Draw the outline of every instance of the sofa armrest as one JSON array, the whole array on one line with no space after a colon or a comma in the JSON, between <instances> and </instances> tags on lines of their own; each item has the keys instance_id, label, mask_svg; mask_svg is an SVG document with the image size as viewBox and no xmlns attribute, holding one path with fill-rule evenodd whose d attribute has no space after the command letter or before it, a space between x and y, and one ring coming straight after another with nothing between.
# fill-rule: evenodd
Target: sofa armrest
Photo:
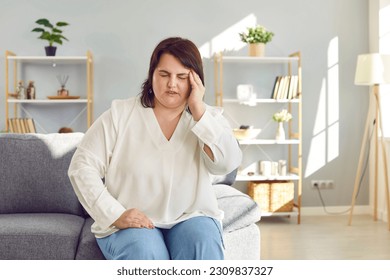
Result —
<instances>
[{"instance_id":1,"label":"sofa armrest","mask_svg":"<svg viewBox=\"0 0 390 280\"><path fill-rule=\"evenodd\" d=\"M219 207L224 213L223 225L224 231L231 232L241 228L247 227L251 224L258 222L261 218L261 212L259 207L255 201L247 195L230 186L221 184L216 184L214 188L217 198Z\"/></svg>"}]
</instances>

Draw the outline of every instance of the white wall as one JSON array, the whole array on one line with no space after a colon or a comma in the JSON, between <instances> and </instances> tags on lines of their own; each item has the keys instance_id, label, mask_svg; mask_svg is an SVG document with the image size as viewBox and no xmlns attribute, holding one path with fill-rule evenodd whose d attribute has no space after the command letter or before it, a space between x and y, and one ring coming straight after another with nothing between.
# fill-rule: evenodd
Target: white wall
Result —
<instances>
[{"instance_id":1,"label":"white wall","mask_svg":"<svg viewBox=\"0 0 390 280\"><path fill-rule=\"evenodd\" d=\"M114 98L124 98L138 94L141 84L146 76L151 51L160 40L168 36L183 36L191 39L203 50L219 49L218 42L230 40L228 45L241 46L235 27L240 26L247 20L255 20L276 33L274 39L267 47L267 56L282 56L297 50L302 51L303 77L303 112L304 116L303 141L304 185L303 206L320 206L318 195L309 185L311 179L332 179L335 183L335 189L323 192L324 201L330 206L350 204L361 139L366 113L367 96L364 89L353 85L353 80L357 55L368 51L368 0L294 0L245 0L235 1L213 0L184 1L172 0L160 1L142 0L124 1L85 0L81 1L71 0L46 1L42 0L0 0L0 78L0 104L4 109L4 51L8 49L22 55L42 55L44 45L30 30L35 27L34 21L41 17L70 22L71 26L64 28L69 41L59 48L58 55L83 55L87 49L92 50L95 60L95 118L107 109ZM207 101L214 103L212 69L206 64ZM357 204L368 204L366 191L362 190ZM1 109L0 130L5 127L3 109ZM246 54L246 48L229 52L233 54Z\"/></svg>"}]
</instances>

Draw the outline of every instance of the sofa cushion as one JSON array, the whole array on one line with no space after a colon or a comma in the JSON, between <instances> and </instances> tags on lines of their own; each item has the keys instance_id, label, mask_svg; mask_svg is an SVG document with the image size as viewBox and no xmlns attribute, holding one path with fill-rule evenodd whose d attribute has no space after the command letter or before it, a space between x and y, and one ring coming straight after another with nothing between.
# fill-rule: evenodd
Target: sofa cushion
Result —
<instances>
[{"instance_id":1,"label":"sofa cushion","mask_svg":"<svg viewBox=\"0 0 390 280\"><path fill-rule=\"evenodd\" d=\"M0 134L0 194L0 213L66 213L80 215L84 215L83 209L76 196L67 175L67 171L76 146L82 138L83 134L79 133L59 134L56 133L52 134Z\"/></svg>"},{"instance_id":2,"label":"sofa cushion","mask_svg":"<svg viewBox=\"0 0 390 280\"><path fill-rule=\"evenodd\" d=\"M75 215L65 214L45 214L0 214L0 259L17 260L27 259L40 260L53 260L57 259L62 260L71 259L75 259L80 233L84 223L84 218Z\"/></svg>"},{"instance_id":3,"label":"sofa cushion","mask_svg":"<svg viewBox=\"0 0 390 280\"><path fill-rule=\"evenodd\" d=\"M260 260L260 242L261 240L260 229L257 225L252 223L248 226L234 231L228 232L224 232L225 254L225 259L228 260Z\"/></svg>"},{"instance_id":4,"label":"sofa cushion","mask_svg":"<svg viewBox=\"0 0 390 280\"><path fill-rule=\"evenodd\" d=\"M256 202L247 195L232 187L225 185L218 184L214 186L218 202L219 207L225 214L223 221L223 225L224 231L229 232L243 228L260 220L261 216L260 208L258 206Z\"/></svg>"},{"instance_id":5,"label":"sofa cushion","mask_svg":"<svg viewBox=\"0 0 390 280\"><path fill-rule=\"evenodd\" d=\"M92 218L87 218L84 225L81 233L77 252L76 257L75 259L84 260L105 260L104 256L99 248L95 237L91 232L91 226L94 222Z\"/></svg>"}]
</instances>

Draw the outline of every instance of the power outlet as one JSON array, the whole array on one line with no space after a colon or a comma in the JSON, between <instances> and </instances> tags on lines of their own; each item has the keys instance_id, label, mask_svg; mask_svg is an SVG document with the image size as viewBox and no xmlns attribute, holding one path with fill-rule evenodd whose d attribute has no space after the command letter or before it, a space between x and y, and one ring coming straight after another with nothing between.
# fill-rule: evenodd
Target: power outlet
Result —
<instances>
[{"instance_id":1,"label":"power outlet","mask_svg":"<svg viewBox=\"0 0 390 280\"><path fill-rule=\"evenodd\" d=\"M333 189L334 187L334 181L332 180L312 180L311 183L312 188L327 189Z\"/></svg>"}]
</instances>

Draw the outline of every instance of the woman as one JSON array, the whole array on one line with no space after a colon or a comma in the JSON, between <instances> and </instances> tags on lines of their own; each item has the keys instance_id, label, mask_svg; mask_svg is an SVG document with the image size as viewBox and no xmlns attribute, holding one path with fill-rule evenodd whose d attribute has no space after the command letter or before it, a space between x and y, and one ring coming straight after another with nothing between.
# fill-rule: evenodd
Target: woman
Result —
<instances>
[{"instance_id":1,"label":"woman","mask_svg":"<svg viewBox=\"0 0 390 280\"><path fill-rule=\"evenodd\" d=\"M191 41L180 38L168 38L158 44L151 57L148 77L143 85L141 95L130 99L113 101L111 108L100 116L87 132L73 157L69 170L69 176L79 200L95 222L91 228L106 259L223 259L223 247L221 223L224 213L218 209L217 201L210 180L210 174L226 174L237 168L241 161L241 151L221 110L206 105L203 101L205 91L202 61L198 49Z\"/></svg>"}]
</instances>

